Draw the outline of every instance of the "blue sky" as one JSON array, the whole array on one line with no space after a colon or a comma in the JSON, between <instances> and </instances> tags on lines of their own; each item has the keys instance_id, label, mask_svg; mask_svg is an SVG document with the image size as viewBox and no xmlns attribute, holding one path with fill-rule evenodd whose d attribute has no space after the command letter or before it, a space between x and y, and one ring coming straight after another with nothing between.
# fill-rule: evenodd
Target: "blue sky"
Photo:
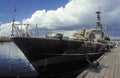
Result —
<instances>
[{"instance_id":1,"label":"blue sky","mask_svg":"<svg viewBox=\"0 0 120 78\"><path fill-rule=\"evenodd\" d=\"M115 38L120 37L119 33L120 29L120 20L119 16L120 12L120 4L119 6L120 0L114 0L116 1L110 0L1 0L0 3L0 24L1 22L0 31L0 36L1 34L4 36L9 36L11 32L11 24L13 12L13 7L16 7L17 11L15 16L17 24L18 23L24 23L35 24L39 24L38 28L50 28L52 25L54 29L55 28L68 29L73 29L90 28L96 25L96 16L95 12L98 11L99 8L97 7L101 7L101 13L102 11L101 18L102 16L101 20L103 24L104 27L102 28L106 28L105 32L107 32L110 36Z\"/></svg>"},{"instance_id":2,"label":"blue sky","mask_svg":"<svg viewBox=\"0 0 120 78\"><path fill-rule=\"evenodd\" d=\"M11 22L12 18L13 11L12 13L13 9L13 7L16 7L17 11L16 15L16 19L17 21L21 21L26 18L30 17L36 10L44 10L42 9L49 10L53 10L58 9L56 8L63 6L61 7L65 6L65 4L69 1L67 0L0 0L0 22L3 23Z\"/></svg>"}]
</instances>

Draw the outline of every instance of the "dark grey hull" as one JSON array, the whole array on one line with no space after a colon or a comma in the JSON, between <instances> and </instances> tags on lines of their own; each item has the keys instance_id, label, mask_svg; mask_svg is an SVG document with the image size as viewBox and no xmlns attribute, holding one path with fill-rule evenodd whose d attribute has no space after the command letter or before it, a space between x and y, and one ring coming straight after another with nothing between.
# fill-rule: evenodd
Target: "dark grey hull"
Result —
<instances>
[{"instance_id":1,"label":"dark grey hull","mask_svg":"<svg viewBox=\"0 0 120 78\"><path fill-rule=\"evenodd\" d=\"M15 43L23 52L28 59L38 72L41 75L47 74L48 75L56 75L62 73L71 72L69 71L74 71L81 68L87 64L89 63L86 60L86 56L84 55L88 54L87 55L91 61L95 60L102 55L105 51L106 45L101 44L97 44L88 42L73 40L65 40L55 39L37 38L33 38L15 37L11 39L15 42Z\"/></svg>"},{"instance_id":2,"label":"dark grey hull","mask_svg":"<svg viewBox=\"0 0 120 78\"><path fill-rule=\"evenodd\" d=\"M55 56L40 60L32 62L31 62L32 64L38 72L40 77L53 77L60 76L58 77L68 74L72 74L76 71L83 69L85 66L89 65L89 64L86 57L84 56L86 55L74 55L70 54L72 55L61 55ZM99 53L97 54L88 54L88 57L91 62L92 62L101 56L103 53ZM78 74L81 72L79 72L75 73L76 74Z\"/></svg>"}]
</instances>

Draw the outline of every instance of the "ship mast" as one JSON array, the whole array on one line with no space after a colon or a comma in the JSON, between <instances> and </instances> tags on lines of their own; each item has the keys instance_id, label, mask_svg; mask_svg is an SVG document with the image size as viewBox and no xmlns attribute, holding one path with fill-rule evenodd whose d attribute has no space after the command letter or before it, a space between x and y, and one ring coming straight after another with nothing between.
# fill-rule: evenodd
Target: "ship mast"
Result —
<instances>
[{"instance_id":1,"label":"ship mast","mask_svg":"<svg viewBox=\"0 0 120 78\"><path fill-rule=\"evenodd\" d=\"M15 36L13 35L14 31L14 27L15 17L16 8L14 7L13 11L13 15L12 26L12 32L11 36Z\"/></svg>"},{"instance_id":2,"label":"ship mast","mask_svg":"<svg viewBox=\"0 0 120 78\"><path fill-rule=\"evenodd\" d=\"M98 29L102 30L102 26L100 14L101 14L100 9L99 7L99 11L96 12L97 16L96 29Z\"/></svg>"}]
</instances>

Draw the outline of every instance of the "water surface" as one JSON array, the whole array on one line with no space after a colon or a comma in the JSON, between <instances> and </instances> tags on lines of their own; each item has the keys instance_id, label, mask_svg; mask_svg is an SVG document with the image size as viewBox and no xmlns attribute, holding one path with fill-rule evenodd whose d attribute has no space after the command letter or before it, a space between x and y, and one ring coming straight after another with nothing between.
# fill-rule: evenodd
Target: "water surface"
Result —
<instances>
[{"instance_id":1,"label":"water surface","mask_svg":"<svg viewBox=\"0 0 120 78\"><path fill-rule=\"evenodd\" d=\"M2 76L7 77L36 77L37 75L37 73L33 67L26 58L19 48L12 42L3 42L1 43L0 41L0 77L4 77Z\"/></svg>"}]
</instances>

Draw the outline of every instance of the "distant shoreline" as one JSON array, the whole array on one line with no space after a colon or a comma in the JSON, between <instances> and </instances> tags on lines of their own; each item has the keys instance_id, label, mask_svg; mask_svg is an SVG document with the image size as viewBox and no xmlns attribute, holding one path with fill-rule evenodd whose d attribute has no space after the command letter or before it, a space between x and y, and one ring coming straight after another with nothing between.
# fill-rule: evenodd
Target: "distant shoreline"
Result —
<instances>
[{"instance_id":1,"label":"distant shoreline","mask_svg":"<svg viewBox=\"0 0 120 78\"><path fill-rule=\"evenodd\" d=\"M12 40L10 38L6 37L0 37L0 42L11 42Z\"/></svg>"}]
</instances>

